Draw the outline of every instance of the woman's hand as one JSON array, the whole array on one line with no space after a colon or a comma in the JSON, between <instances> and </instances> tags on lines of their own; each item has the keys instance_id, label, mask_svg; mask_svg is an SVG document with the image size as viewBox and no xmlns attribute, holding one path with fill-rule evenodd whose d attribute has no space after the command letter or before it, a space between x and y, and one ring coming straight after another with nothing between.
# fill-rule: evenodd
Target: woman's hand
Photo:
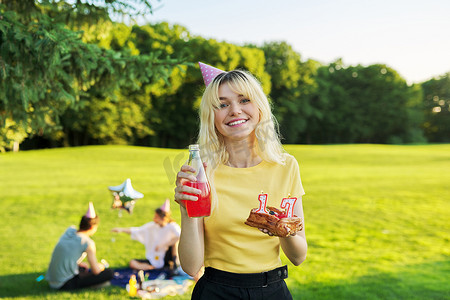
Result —
<instances>
[{"instance_id":1,"label":"woman's hand","mask_svg":"<svg viewBox=\"0 0 450 300\"><path fill-rule=\"evenodd\" d=\"M270 235L268 236L273 236L273 235L269 230L261 228L258 228L259 230L265 234Z\"/></svg>"},{"instance_id":2,"label":"woman's hand","mask_svg":"<svg viewBox=\"0 0 450 300\"><path fill-rule=\"evenodd\" d=\"M103 264L99 262L98 265L99 268L101 272L105 270L105 268L104 264Z\"/></svg>"},{"instance_id":3,"label":"woman's hand","mask_svg":"<svg viewBox=\"0 0 450 300\"><path fill-rule=\"evenodd\" d=\"M196 170L191 166L187 165L183 165L180 170L177 174L176 185L174 199L180 206L185 207L185 206L181 200L197 201L198 197L191 195L185 194L187 193L197 195L201 194L201 190L191 187L189 187L183 184L187 181L194 182L196 181L196 177L192 174L194 174Z\"/></svg>"},{"instance_id":4,"label":"woman's hand","mask_svg":"<svg viewBox=\"0 0 450 300\"><path fill-rule=\"evenodd\" d=\"M270 236L274 236L274 234L268 230L264 228L258 228L261 232ZM296 236L297 234L297 232L294 232L292 233L287 237L292 236ZM302 224L301 226L303 227L303 220L301 220L301 224Z\"/></svg>"}]
</instances>

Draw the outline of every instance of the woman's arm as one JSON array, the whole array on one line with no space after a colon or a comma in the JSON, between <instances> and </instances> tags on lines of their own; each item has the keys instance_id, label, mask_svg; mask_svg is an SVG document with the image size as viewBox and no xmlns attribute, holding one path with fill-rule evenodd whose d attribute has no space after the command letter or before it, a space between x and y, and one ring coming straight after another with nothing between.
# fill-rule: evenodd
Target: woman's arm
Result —
<instances>
[{"instance_id":1,"label":"woman's arm","mask_svg":"<svg viewBox=\"0 0 450 300\"><path fill-rule=\"evenodd\" d=\"M203 218L189 218L186 209L180 206L181 218L181 229L182 227L178 249L180 263L184 271L191 276L195 276L201 268L204 262L204 239Z\"/></svg>"},{"instance_id":2,"label":"woman's arm","mask_svg":"<svg viewBox=\"0 0 450 300\"><path fill-rule=\"evenodd\" d=\"M302 218L303 225L303 229L295 234L294 236L290 236L285 238L280 237L281 248L285 254L292 263L297 266L301 264L306 258L307 252L307 245L305 233L305 227L303 211L302 205L302 201L301 197L299 197L294 207L294 214Z\"/></svg>"},{"instance_id":3,"label":"woman's arm","mask_svg":"<svg viewBox=\"0 0 450 300\"><path fill-rule=\"evenodd\" d=\"M183 185L182 182L186 180L195 181L196 179L191 172L195 172L195 169L187 165L183 165L177 175L175 194L175 201L180 205L181 221L181 232L178 250L180 262L183 269L189 275L194 276L198 273L202 266L204 261L204 235L203 218L189 218L185 206L181 200L189 200L194 201L198 199L198 197L183 194L187 192L193 194L200 194L201 191L197 189Z\"/></svg>"},{"instance_id":4,"label":"woman's arm","mask_svg":"<svg viewBox=\"0 0 450 300\"><path fill-rule=\"evenodd\" d=\"M87 256L88 261L92 272L93 274L97 275L102 272L105 268L104 265L98 262L96 256L96 247L94 242L93 242L89 244L86 250Z\"/></svg>"},{"instance_id":5,"label":"woman's arm","mask_svg":"<svg viewBox=\"0 0 450 300\"><path fill-rule=\"evenodd\" d=\"M131 234L131 228L114 228L110 230L113 232L119 233L123 232L121 233Z\"/></svg>"}]
</instances>

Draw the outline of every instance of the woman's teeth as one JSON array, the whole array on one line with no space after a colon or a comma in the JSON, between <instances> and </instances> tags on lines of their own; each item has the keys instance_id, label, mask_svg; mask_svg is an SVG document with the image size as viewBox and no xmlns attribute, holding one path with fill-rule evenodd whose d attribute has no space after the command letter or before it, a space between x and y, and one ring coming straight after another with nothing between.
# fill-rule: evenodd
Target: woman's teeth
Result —
<instances>
[{"instance_id":1,"label":"woman's teeth","mask_svg":"<svg viewBox=\"0 0 450 300\"><path fill-rule=\"evenodd\" d=\"M239 120L237 121L236 121L228 123L229 126L234 126L240 124L241 124L247 121L248 120Z\"/></svg>"}]
</instances>

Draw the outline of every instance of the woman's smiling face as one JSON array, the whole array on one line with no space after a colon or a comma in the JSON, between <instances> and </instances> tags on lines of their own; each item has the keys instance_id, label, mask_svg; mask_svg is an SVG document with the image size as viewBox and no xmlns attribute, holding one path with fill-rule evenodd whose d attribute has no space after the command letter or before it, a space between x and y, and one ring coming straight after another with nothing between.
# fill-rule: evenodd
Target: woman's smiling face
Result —
<instances>
[{"instance_id":1,"label":"woman's smiling face","mask_svg":"<svg viewBox=\"0 0 450 300\"><path fill-rule=\"evenodd\" d=\"M249 99L240 94L237 93L231 89L228 83L224 83L219 87L218 92L220 102L220 106L215 111L215 121L214 119L215 126L219 133L223 136L225 141L238 140L246 139L250 137L254 138L254 131L259 121L259 111L256 105Z\"/></svg>"}]
</instances>

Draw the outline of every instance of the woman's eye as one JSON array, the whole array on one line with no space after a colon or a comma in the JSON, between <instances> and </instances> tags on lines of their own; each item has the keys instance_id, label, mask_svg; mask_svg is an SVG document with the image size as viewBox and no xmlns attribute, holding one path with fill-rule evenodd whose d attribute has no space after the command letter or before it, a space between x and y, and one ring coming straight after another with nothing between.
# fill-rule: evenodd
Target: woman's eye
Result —
<instances>
[{"instance_id":1,"label":"woman's eye","mask_svg":"<svg viewBox=\"0 0 450 300\"><path fill-rule=\"evenodd\" d=\"M244 103L250 102L250 100L248 99L242 99L241 102Z\"/></svg>"},{"instance_id":2,"label":"woman's eye","mask_svg":"<svg viewBox=\"0 0 450 300\"><path fill-rule=\"evenodd\" d=\"M223 108L227 107L227 104L223 103L222 102L219 106L219 108Z\"/></svg>"}]
</instances>

